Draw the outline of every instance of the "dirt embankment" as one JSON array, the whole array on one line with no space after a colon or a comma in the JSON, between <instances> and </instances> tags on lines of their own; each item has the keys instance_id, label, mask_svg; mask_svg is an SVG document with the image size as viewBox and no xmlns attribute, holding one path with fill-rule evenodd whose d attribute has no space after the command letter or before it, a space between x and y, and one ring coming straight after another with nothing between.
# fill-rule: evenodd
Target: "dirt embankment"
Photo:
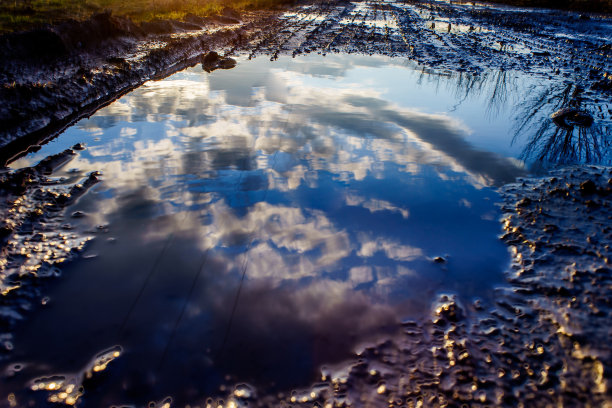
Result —
<instances>
[{"instance_id":1,"label":"dirt embankment","mask_svg":"<svg viewBox=\"0 0 612 408\"><path fill-rule=\"evenodd\" d=\"M274 16L274 12L262 12L240 15L232 9L225 9L222 15L204 18L189 14L184 21L158 20L137 25L128 19L101 13L84 22L71 21L60 25L27 32L10 34L0 37L0 158L3 164L13 157L53 137L78 118L91 114L105 104L150 79L163 77L198 62L201 56L214 49L230 49L241 42L248 32L258 29Z\"/></svg>"},{"instance_id":2,"label":"dirt embankment","mask_svg":"<svg viewBox=\"0 0 612 408\"><path fill-rule=\"evenodd\" d=\"M379 1L350 2L323 1L294 8L286 13L257 11L241 15L227 8L222 15L205 19L190 14L184 21L159 20L137 25L129 20L105 14L96 15L86 22L68 22L59 26L0 37L0 160L4 163L12 157L58 134L63 128L151 78L162 77L197 62L207 51L215 49L222 53L243 52L251 56L266 55L273 59L282 54L327 53L350 53L379 54L410 59L439 72L458 72L475 75L491 70L518 70L547 78L561 79L583 90L581 109L588 112L598 123L609 122L611 109L608 101L612 91L612 50L609 33L612 23L606 16L594 14L587 16L569 12L548 10L525 10L470 3L409 0L391 3Z\"/></svg>"}]
</instances>

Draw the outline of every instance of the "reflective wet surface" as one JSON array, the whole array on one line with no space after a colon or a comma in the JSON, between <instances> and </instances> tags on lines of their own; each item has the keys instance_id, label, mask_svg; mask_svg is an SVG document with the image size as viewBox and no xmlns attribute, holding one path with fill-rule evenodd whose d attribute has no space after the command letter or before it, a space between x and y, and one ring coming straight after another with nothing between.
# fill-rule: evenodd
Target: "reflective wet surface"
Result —
<instances>
[{"instance_id":1,"label":"reflective wet surface","mask_svg":"<svg viewBox=\"0 0 612 408\"><path fill-rule=\"evenodd\" d=\"M100 181L66 210L71 228L89 239L82 256L61 266L62 279L44 290L49 299L15 329L14 348L5 366L7 393L22 389L34 379L101 367L91 360L103 350L119 350L81 399L94 406L127 403L142 404L169 396L183 403L218 394L228 385L244 381L266 392L284 392L319 379L322 366L339 363L367 345L395 335L403 321L428 315L439 292L452 292L469 305L476 297L491 303L493 286L502 282L511 257L500 239L498 187L541 167L525 148L527 140L511 137L517 126L517 106L543 84L513 72L487 72L478 77L436 74L396 58L328 55L280 58L276 61L239 59L236 69L206 73L199 65L158 82L150 82L67 130L61 137L13 164L13 169L30 166L79 142L87 147L51 175L59 183L72 183L98 170ZM609 160L604 149L600 162Z\"/></svg>"}]
</instances>

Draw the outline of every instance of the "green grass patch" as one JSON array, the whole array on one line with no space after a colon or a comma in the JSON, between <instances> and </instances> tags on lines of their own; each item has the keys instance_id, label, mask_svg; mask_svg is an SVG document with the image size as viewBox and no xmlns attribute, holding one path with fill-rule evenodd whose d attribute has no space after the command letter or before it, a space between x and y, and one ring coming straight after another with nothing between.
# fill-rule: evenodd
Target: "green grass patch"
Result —
<instances>
[{"instance_id":1,"label":"green grass patch","mask_svg":"<svg viewBox=\"0 0 612 408\"><path fill-rule=\"evenodd\" d=\"M70 19L85 20L96 12L111 11L113 15L126 16L137 22L148 21L155 19L182 19L186 14L191 13L204 17L217 14L226 6L230 6L238 10L271 8L292 2L289 0L0 0L0 33L25 30L39 27L45 24L56 24Z\"/></svg>"}]
</instances>

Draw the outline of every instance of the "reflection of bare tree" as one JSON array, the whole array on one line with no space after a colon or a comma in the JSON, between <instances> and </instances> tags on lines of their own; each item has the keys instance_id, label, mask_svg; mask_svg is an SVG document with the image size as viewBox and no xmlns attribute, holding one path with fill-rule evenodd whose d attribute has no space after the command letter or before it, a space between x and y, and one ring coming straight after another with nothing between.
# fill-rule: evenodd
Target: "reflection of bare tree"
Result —
<instances>
[{"instance_id":1,"label":"reflection of bare tree","mask_svg":"<svg viewBox=\"0 0 612 408\"><path fill-rule=\"evenodd\" d=\"M523 149L521 160L536 160L543 163L554 163L558 164L582 162L595 163L606 163L609 158L607 154L611 144L603 127L593 122L589 112L589 102L582 97L582 88L571 83L558 85L546 88L534 88L528 93L533 95L521 104L521 109L516 118L516 127L513 143L523 134L528 133L528 141ZM553 120L549 115L554 112L558 112Z\"/></svg>"},{"instance_id":2,"label":"reflection of bare tree","mask_svg":"<svg viewBox=\"0 0 612 408\"><path fill-rule=\"evenodd\" d=\"M502 70L496 71L488 71L478 75L467 73L460 73L455 76L455 96L459 99L457 103L450 111L453 111L472 95L480 95L488 93L486 113L487 117L492 117L498 114L501 109L508 103L508 96L517 90L516 77L508 74L508 71Z\"/></svg>"},{"instance_id":3,"label":"reflection of bare tree","mask_svg":"<svg viewBox=\"0 0 612 408\"><path fill-rule=\"evenodd\" d=\"M533 161L545 164L580 163L591 163L608 164L611 158L608 152L612 144L607 135L607 127L593 120L593 114L597 111L591 98L584 97L583 88L572 83L557 83L544 88L540 83L520 91L520 95L527 95L527 99L517 101L515 121L515 131L512 143L526 140L520 159L527 161ZM450 110L453 111L471 96L483 96L487 102L486 115L493 118L509 103L508 98L513 94L518 95L520 86L517 76L503 70L485 72L480 75L461 73L450 76L449 85L454 87L458 103ZM446 75L426 72L436 83ZM603 112L598 119L605 119Z\"/></svg>"}]
</instances>

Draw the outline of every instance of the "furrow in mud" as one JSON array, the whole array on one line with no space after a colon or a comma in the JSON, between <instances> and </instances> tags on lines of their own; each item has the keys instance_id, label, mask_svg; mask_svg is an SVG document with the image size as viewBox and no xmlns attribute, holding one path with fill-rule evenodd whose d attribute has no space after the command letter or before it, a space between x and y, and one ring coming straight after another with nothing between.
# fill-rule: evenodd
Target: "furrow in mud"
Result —
<instances>
[{"instance_id":1,"label":"furrow in mud","mask_svg":"<svg viewBox=\"0 0 612 408\"><path fill-rule=\"evenodd\" d=\"M584 72L594 80L605 82L610 70L610 51L605 40L608 23L603 19L592 31L583 32L575 16L571 14L534 12L527 17L524 12L435 2L399 3L392 4L378 1L319 6L319 15L306 25L300 15L314 12L311 6L284 19L283 31L267 38L253 53L266 53L275 58L281 53L298 54L308 52L353 52L408 57L424 65L450 71L466 71L478 73L488 69L519 70L572 77ZM528 19L536 16L542 26L536 31ZM570 35L561 38L557 35L560 23Z\"/></svg>"},{"instance_id":2,"label":"furrow in mud","mask_svg":"<svg viewBox=\"0 0 612 408\"><path fill-rule=\"evenodd\" d=\"M333 27L337 27L339 20L349 13L353 6L343 4L341 5L335 5L331 6L328 13L323 15L319 24L304 36L304 41L300 43L297 49L298 53L304 53L322 49L324 44L329 44L331 38L334 34L329 32Z\"/></svg>"},{"instance_id":3,"label":"furrow in mud","mask_svg":"<svg viewBox=\"0 0 612 408\"><path fill-rule=\"evenodd\" d=\"M288 19L281 19L275 24L273 29L263 31L256 36L256 41L250 41L247 46L252 50L248 58L253 58L259 53L272 53L273 46L270 45L282 41L282 35L288 33L291 35L291 29L295 30L306 16L302 16L296 20Z\"/></svg>"},{"instance_id":4,"label":"furrow in mud","mask_svg":"<svg viewBox=\"0 0 612 408\"><path fill-rule=\"evenodd\" d=\"M355 8L351 14L350 23L346 24L343 29L334 39L334 40L327 45L326 49L335 52L339 52L339 50L344 50L346 46L352 43L356 35L358 35L363 29L367 20L369 11L359 8Z\"/></svg>"},{"instance_id":5,"label":"furrow in mud","mask_svg":"<svg viewBox=\"0 0 612 408\"><path fill-rule=\"evenodd\" d=\"M324 12L324 8L320 7L318 8L314 8L311 13L305 13L296 20L293 25L293 29L288 29L285 37L278 41L277 45L270 45L270 48L273 48L271 59L277 59L280 53L285 52L292 51L303 42L306 34L314 28ZM294 18L299 16L297 14Z\"/></svg>"}]
</instances>

